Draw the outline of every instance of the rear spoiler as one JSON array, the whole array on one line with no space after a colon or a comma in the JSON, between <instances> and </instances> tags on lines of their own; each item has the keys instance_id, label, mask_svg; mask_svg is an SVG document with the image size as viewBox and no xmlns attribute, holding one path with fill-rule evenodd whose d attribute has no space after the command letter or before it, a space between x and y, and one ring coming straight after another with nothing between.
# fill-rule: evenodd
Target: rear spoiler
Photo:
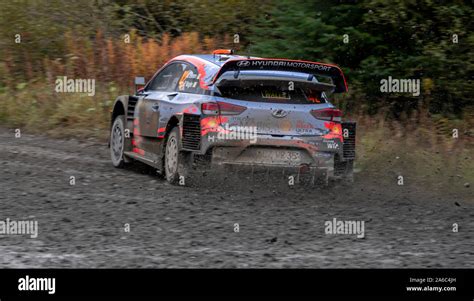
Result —
<instances>
[{"instance_id":1,"label":"rear spoiler","mask_svg":"<svg viewBox=\"0 0 474 301\"><path fill-rule=\"evenodd\" d=\"M315 75L327 76L331 78L335 86L334 94L335 93L347 92L347 86L344 75L338 66L326 64L307 61L280 59L236 59L234 60L230 60L225 63L215 75L212 84L216 83L217 79L224 73L230 71L251 70L269 70L286 71L307 73Z\"/></svg>"}]
</instances>

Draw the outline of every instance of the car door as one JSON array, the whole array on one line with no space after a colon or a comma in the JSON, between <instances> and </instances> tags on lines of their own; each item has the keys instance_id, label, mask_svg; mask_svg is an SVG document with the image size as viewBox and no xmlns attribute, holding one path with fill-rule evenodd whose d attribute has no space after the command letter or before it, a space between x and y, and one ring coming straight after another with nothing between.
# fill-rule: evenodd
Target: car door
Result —
<instances>
[{"instance_id":1,"label":"car door","mask_svg":"<svg viewBox=\"0 0 474 301\"><path fill-rule=\"evenodd\" d=\"M175 93L178 82L182 74L186 67L185 63L176 62L167 66L155 76L145 90L146 95L138 105L139 127L139 131L141 136L152 138L158 138L158 124L160 116L160 108L162 100L167 100Z\"/></svg>"}]
</instances>

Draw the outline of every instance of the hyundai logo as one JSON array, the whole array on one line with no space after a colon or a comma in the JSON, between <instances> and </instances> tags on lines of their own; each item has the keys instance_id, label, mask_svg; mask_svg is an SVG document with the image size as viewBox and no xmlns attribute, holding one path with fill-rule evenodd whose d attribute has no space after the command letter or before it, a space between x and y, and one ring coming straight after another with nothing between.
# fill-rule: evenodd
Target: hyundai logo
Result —
<instances>
[{"instance_id":1,"label":"hyundai logo","mask_svg":"<svg viewBox=\"0 0 474 301\"><path fill-rule=\"evenodd\" d=\"M282 109L276 109L272 111L272 116L276 118L282 118L288 115L289 112Z\"/></svg>"},{"instance_id":2,"label":"hyundai logo","mask_svg":"<svg viewBox=\"0 0 474 301\"><path fill-rule=\"evenodd\" d=\"M251 62L247 60L245 60L237 62L237 66L240 67L246 67L250 65L251 63Z\"/></svg>"}]
</instances>

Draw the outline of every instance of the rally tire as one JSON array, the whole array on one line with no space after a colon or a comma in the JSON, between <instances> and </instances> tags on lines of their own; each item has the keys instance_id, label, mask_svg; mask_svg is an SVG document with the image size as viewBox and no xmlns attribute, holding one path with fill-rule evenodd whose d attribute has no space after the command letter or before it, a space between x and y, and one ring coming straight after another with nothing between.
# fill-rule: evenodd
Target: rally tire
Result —
<instances>
[{"instance_id":1,"label":"rally tire","mask_svg":"<svg viewBox=\"0 0 474 301\"><path fill-rule=\"evenodd\" d=\"M172 184L176 184L185 185L187 179L186 178L189 169L188 164L188 159L189 155L181 151L181 143L179 127L174 127L169 133L166 140L164 161L164 165L165 177L168 182Z\"/></svg>"},{"instance_id":2,"label":"rally tire","mask_svg":"<svg viewBox=\"0 0 474 301\"><path fill-rule=\"evenodd\" d=\"M127 161L124 155L125 141L125 115L118 115L115 119L111 128L110 139L110 151L112 164L117 168L122 168L126 165Z\"/></svg>"}]
</instances>

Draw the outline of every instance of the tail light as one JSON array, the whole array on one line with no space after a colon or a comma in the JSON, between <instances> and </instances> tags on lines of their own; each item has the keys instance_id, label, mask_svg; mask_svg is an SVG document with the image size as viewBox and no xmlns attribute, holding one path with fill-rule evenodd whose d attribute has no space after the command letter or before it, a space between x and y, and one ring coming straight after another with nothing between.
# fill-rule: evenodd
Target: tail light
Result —
<instances>
[{"instance_id":1,"label":"tail light","mask_svg":"<svg viewBox=\"0 0 474 301\"><path fill-rule=\"evenodd\" d=\"M207 103L202 103L201 106L201 110L203 114L208 115L218 115L219 113L219 107L217 103L213 102L209 102Z\"/></svg>"},{"instance_id":2,"label":"tail light","mask_svg":"<svg viewBox=\"0 0 474 301\"><path fill-rule=\"evenodd\" d=\"M236 115L240 114L246 110L247 108L243 106L236 105L224 102L217 102L220 110L220 114L223 115Z\"/></svg>"},{"instance_id":3,"label":"tail light","mask_svg":"<svg viewBox=\"0 0 474 301\"><path fill-rule=\"evenodd\" d=\"M343 112L337 109L333 109L329 108L329 109L316 110L312 110L311 113L315 118L323 120L332 121L336 118L341 117Z\"/></svg>"},{"instance_id":4,"label":"tail light","mask_svg":"<svg viewBox=\"0 0 474 301\"><path fill-rule=\"evenodd\" d=\"M236 105L224 102L209 102L207 103L202 103L201 106L201 110L203 114L208 115L236 115L240 114L246 110L247 108L243 106Z\"/></svg>"}]
</instances>

